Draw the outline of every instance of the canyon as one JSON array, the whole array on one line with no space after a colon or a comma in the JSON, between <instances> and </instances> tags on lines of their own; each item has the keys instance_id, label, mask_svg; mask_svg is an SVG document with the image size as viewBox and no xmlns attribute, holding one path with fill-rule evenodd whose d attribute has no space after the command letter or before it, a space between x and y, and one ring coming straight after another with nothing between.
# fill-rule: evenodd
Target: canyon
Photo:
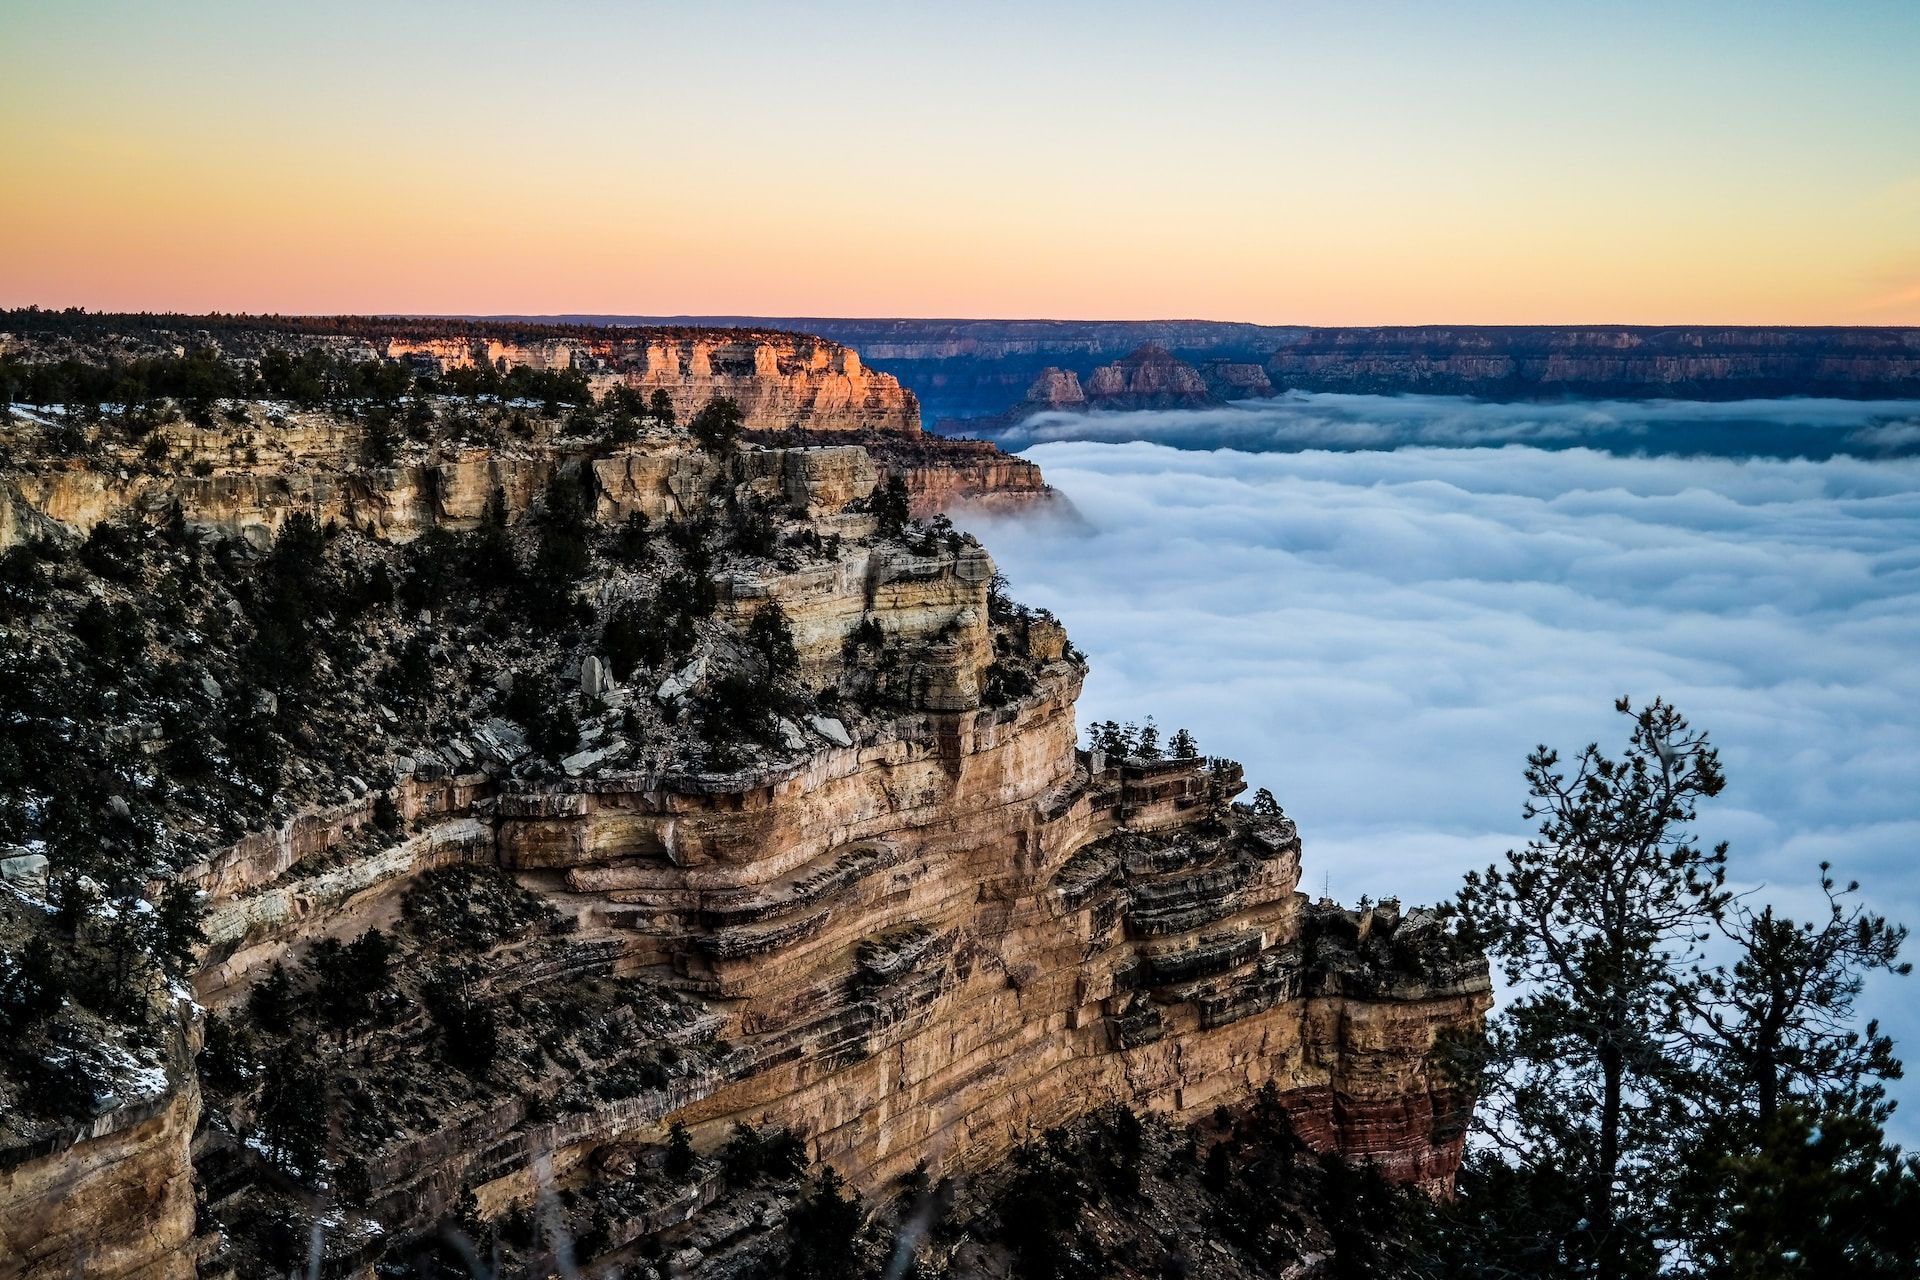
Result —
<instances>
[{"instance_id":1,"label":"canyon","mask_svg":"<svg viewBox=\"0 0 1920 1280\"><path fill-rule=\"evenodd\" d=\"M1085 385L1097 370L1151 343L1201 371L1217 400L1289 390L1466 395L1495 401L1572 397L1728 400L1788 396L1882 399L1920 396L1920 328L1887 326L1828 327L1679 325L1405 326L1287 326L1205 321L1106 321L805 318L778 320L731 317L726 323L799 328L858 346L920 398L928 422L961 431L1016 410L1050 367Z\"/></svg>"},{"instance_id":2,"label":"canyon","mask_svg":"<svg viewBox=\"0 0 1920 1280\"><path fill-rule=\"evenodd\" d=\"M337 1112L327 1142L337 1193L317 1233L329 1273L366 1275L386 1250L450 1219L500 1222L562 1194L603 1258L619 1260L668 1233L676 1275L744 1275L768 1231L716 1209L717 1175L663 1179L675 1141L689 1142L702 1171L742 1132L789 1131L855 1188L878 1196L905 1178L986 1173L1038 1130L1074 1123L1108 1100L1186 1124L1247 1106L1268 1085L1308 1145L1444 1195L1462 1155L1469 1095L1448 1071L1440 1046L1477 1028L1491 1001L1486 962L1435 913L1389 902L1353 910L1300 893L1302 834L1264 791L1249 805L1239 765L1220 758L1117 755L1080 747L1074 705L1087 668L1059 621L1004 597L988 549L936 517L955 504L1030 511L1050 494L1034 466L984 445L918 435L912 397L824 344L618 336L648 357L609 375L693 399L724 385L749 409L745 442L712 449L666 427L608 447L539 421L524 440L409 443L391 465L367 465L366 422L332 410L253 409L252 428L159 427L176 460L162 469L102 437L86 455L60 454L34 422L9 432L5 541L21 552L117 522L174 520L242 565L323 524L340 560L408 580L439 540L500 529L524 539L553 524L556 485L580 484L594 537L771 518L777 550L660 551L636 569L596 553L571 597L604 619L650 603L710 556L711 606L680 655L612 675L611 628L522 645L523 618L450 595L376 608L364 630L372 655L432 643L432 714L401 714L384 680L350 677L296 729L297 773L269 813L165 877L198 892L206 914L190 981L160 1012L167 1050L91 1119L24 1130L0 1155L0 1277L249 1275L251 1240L289 1210L252 1087L199 1080L267 984L379 929L396 941L382 1017L339 1033ZM769 615L790 636L793 699L744 747L713 736L714 709ZM500 698L538 662L581 731L577 751L546 759ZM500 1066L449 1068L448 981L498 1029ZM608 348L515 343L492 357L582 370ZM200 684L247 689L244 655L205 639ZM874 504L891 480L932 523L892 526ZM458 362L476 343L387 353ZM150 759L179 731L132 726Z\"/></svg>"}]
</instances>

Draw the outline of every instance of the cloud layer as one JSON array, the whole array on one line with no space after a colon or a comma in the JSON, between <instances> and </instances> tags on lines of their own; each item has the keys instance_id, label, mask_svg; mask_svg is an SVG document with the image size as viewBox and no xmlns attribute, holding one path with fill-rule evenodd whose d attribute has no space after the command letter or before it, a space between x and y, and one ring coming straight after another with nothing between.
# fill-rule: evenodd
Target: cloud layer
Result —
<instances>
[{"instance_id":1,"label":"cloud layer","mask_svg":"<svg viewBox=\"0 0 1920 1280\"><path fill-rule=\"evenodd\" d=\"M1870 902L1893 918L1920 922L1920 461L1655 459L1528 447L1289 453L1188 452L1154 444L1045 443L1027 452L1075 502L1091 528L1000 521L979 528L1020 598L1055 609L1094 664L1080 711L1085 721L1156 716L1164 729L1191 727L1205 749L1239 758L1302 824L1307 889L1428 901L1451 895L1461 875L1523 839L1521 762L1533 744L1620 746L1625 728L1612 699L1667 697L1716 738L1731 782L1702 818L1701 835L1733 842L1733 878L1805 913L1819 860L1865 882ZM1920 1055L1920 1018L1911 982L1869 992L1911 1055Z\"/></svg>"},{"instance_id":2,"label":"cloud layer","mask_svg":"<svg viewBox=\"0 0 1920 1280\"><path fill-rule=\"evenodd\" d=\"M1843 454L1875 458L1920 455L1920 400L1858 401L1827 399L1750 400L1726 402L1660 401L1574 401L1540 404L1479 402L1459 397L1418 395L1378 396L1299 392L1201 410L1037 414L998 437L1009 450L1058 441L1150 441L1185 449L1227 448L1259 452L1308 450L1382 450L1415 445L1459 447L1522 444L1554 449L1582 446L1622 454L1698 455L1825 458Z\"/></svg>"}]
</instances>

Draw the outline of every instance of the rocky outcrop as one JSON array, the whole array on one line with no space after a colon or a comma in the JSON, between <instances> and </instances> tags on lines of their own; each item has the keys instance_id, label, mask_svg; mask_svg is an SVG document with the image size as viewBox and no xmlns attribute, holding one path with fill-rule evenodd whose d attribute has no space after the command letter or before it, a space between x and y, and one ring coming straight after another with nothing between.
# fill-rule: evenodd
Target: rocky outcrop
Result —
<instances>
[{"instance_id":1,"label":"rocky outcrop","mask_svg":"<svg viewBox=\"0 0 1920 1280\"><path fill-rule=\"evenodd\" d=\"M1038 464L1005 452L987 441L942 438L938 447L930 450L915 442L881 442L869 448L890 472L904 477L911 493L913 515L923 519L937 513L1038 514L1072 515L1069 499L1046 483Z\"/></svg>"},{"instance_id":2,"label":"rocky outcrop","mask_svg":"<svg viewBox=\"0 0 1920 1280\"><path fill-rule=\"evenodd\" d=\"M1080 383L1078 376L1071 370L1049 367L1043 371L1028 388L1024 402L1031 412L1044 411L1077 411L1087 407L1088 398Z\"/></svg>"},{"instance_id":3,"label":"rocky outcrop","mask_svg":"<svg viewBox=\"0 0 1920 1280\"><path fill-rule=\"evenodd\" d=\"M1144 345L1115 363L1096 368L1085 383L1088 407L1116 409L1194 407L1212 402L1212 396L1197 369L1156 344Z\"/></svg>"},{"instance_id":4,"label":"rocky outcrop","mask_svg":"<svg viewBox=\"0 0 1920 1280\"><path fill-rule=\"evenodd\" d=\"M404 542L434 527L469 530L478 524L497 493L511 518L531 510L557 469L591 468L601 518L615 521L635 511L657 521L687 517L714 495L720 469L713 457L688 448L685 435L656 431L617 449L547 431L531 440L479 445L449 441L406 452L391 466L370 466L361 461L362 426L321 412L288 415L274 430L259 433L249 462L226 434L177 424L156 431L172 448L173 460L163 469L143 463L137 450L108 443L91 459L27 457L0 481L0 549L55 530L81 533L128 510L158 520L178 504L187 523L264 546L289 516L299 512ZM986 443L910 433L816 430L755 433L757 439L794 445L748 453L742 462L758 495L787 504L845 503L868 494L884 474L899 474L909 483L917 516L972 507L1004 512L1063 505L1035 465ZM15 442L32 446L30 431Z\"/></svg>"},{"instance_id":5,"label":"rocky outcrop","mask_svg":"<svg viewBox=\"0 0 1920 1280\"><path fill-rule=\"evenodd\" d=\"M866 368L855 351L821 339L784 335L720 333L707 337L645 339L630 356L624 346L609 358L610 370L592 378L597 389L620 384L645 394L665 390L683 421L715 396L728 396L742 407L747 428L763 430L796 429L918 433L920 426L918 403L893 376Z\"/></svg>"},{"instance_id":6,"label":"rocky outcrop","mask_svg":"<svg viewBox=\"0 0 1920 1280\"><path fill-rule=\"evenodd\" d=\"M996 422L1014 423L1036 413L1200 407L1218 402L1213 385L1227 385L1220 378L1212 382L1191 365L1156 344L1147 344L1114 362L1093 368L1083 382L1073 371L1049 366L1033 381L1022 401ZM1243 372L1235 376L1250 380Z\"/></svg>"},{"instance_id":7,"label":"rocky outcrop","mask_svg":"<svg viewBox=\"0 0 1920 1280\"><path fill-rule=\"evenodd\" d=\"M1210 394L1216 399L1224 401L1272 396L1275 390L1263 366L1254 362L1223 360L1215 360L1206 362L1201 368L1201 373Z\"/></svg>"},{"instance_id":8,"label":"rocky outcrop","mask_svg":"<svg viewBox=\"0 0 1920 1280\"><path fill-rule=\"evenodd\" d=\"M427 362L438 372L470 367L481 361L500 367L520 366L540 370L581 370L599 393L619 385L644 394L664 391L683 421L716 396L729 396L742 408L747 428L763 430L789 429L919 432L919 404L891 375L866 369L856 351L823 339L791 333L711 330L585 330L579 337L524 341L395 335L386 341L382 352L387 358Z\"/></svg>"},{"instance_id":9,"label":"rocky outcrop","mask_svg":"<svg viewBox=\"0 0 1920 1280\"><path fill-rule=\"evenodd\" d=\"M112 1106L80 1129L46 1138L27 1147L0 1151L0 1280L65 1280L78 1275L105 1280L189 1280L196 1275L196 1223L194 1173L188 1148L200 1116L201 1100L192 1055L198 1044L189 1038L191 1025L182 1021L174 1030L175 1046L163 1079L151 1082L148 1094Z\"/></svg>"}]
</instances>

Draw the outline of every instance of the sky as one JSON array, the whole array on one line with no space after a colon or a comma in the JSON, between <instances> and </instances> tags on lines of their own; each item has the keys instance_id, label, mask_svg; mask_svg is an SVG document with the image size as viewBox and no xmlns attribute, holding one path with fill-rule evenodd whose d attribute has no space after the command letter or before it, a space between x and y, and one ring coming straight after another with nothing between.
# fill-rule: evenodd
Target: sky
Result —
<instances>
[{"instance_id":1,"label":"sky","mask_svg":"<svg viewBox=\"0 0 1920 1280\"><path fill-rule=\"evenodd\" d=\"M1387 3L728 4L178 3L0 0L0 305L300 312L738 314L1234 319L1276 323L1920 323L1920 6L1909 0Z\"/></svg>"},{"instance_id":2,"label":"sky","mask_svg":"<svg viewBox=\"0 0 1920 1280\"><path fill-rule=\"evenodd\" d=\"M1189 727L1204 751L1242 760L1250 786L1268 786L1302 829L1304 889L1353 902L1363 894L1417 903L1450 899L1466 869L1485 867L1525 840L1523 759L1540 742L1571 756L1590 741L1618 754L1629 728L1613 700L1668 698L1720 747L1729 787L1703 806L1694 830L1705 842L1729 841L1732 884L1805 920L1814 911L1818 862L1863 885L1862 901L1891 918L1920 928L1920 548L1920 458L1726 458L1480 444L1463 423L1473 407L1456 401L1451 416L1463 445L1427 442L1342 452L1200 449L1175 414L1148 414L1126 443L1056 440L1025 450L1078 507L1079 521L974 521L1018 599L1055 610L1091 663L1080 721L1156 719L1165 734ZM1920 1059L1920 977L1872 985L1864 1005L1888 1024L1911 1064ZM1920 1083L1903 1086L1902 1138L1920 1143ZM1381 399L1379 421L1402 423L1406 405Z\"/></svg>"}]
</instances>

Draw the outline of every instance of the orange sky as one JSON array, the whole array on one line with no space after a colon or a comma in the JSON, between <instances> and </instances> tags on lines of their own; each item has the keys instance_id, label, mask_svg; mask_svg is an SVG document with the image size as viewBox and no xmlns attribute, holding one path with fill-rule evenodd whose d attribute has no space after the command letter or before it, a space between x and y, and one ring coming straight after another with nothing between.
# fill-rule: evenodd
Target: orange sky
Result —
<instances>
[{"instance_id":1,"label":"orange sky","mask_svg":"<svg viewBox=\"0 0 1920 1280\"><path fill-rule=\"evenodd\" d=\"M1920 323L1920 5L1383 4L1051 5L1040 18L1019 6L572 5L558 9L490 5L38 4L0 7L0 303L198 310L1190 317L1307 323L1498 322Z\"/></svg>"}]
</instances>

